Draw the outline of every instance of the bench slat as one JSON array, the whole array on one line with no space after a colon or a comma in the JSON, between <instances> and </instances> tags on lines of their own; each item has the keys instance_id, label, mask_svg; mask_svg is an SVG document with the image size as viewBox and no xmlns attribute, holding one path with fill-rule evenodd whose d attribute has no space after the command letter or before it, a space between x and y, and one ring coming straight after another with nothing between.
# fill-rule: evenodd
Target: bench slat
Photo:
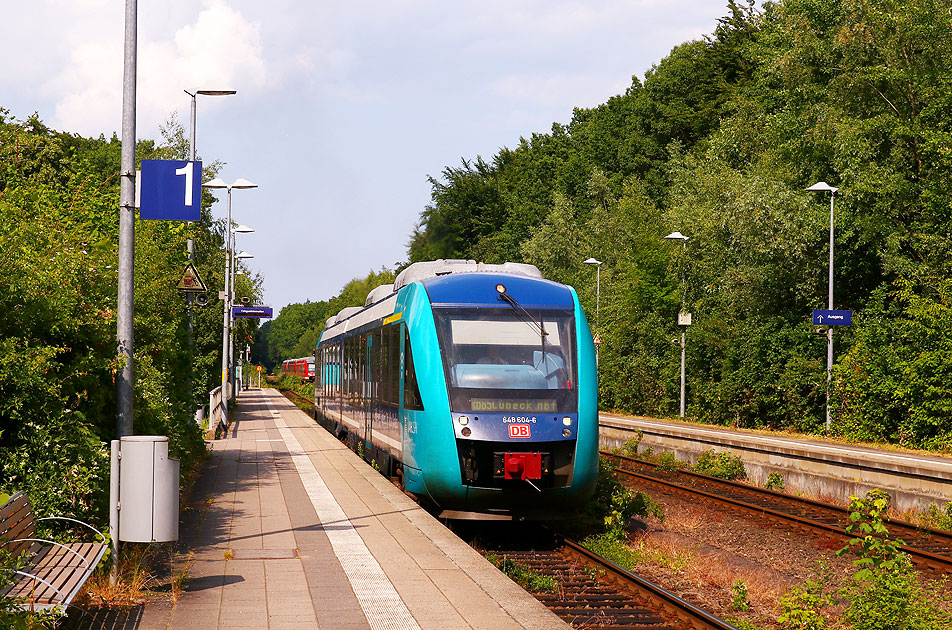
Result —
<instances>
[{"instance_id":1,"label":"bench slat","mask_svg":"<svg viewBox=\"0 0 952 630\"><path fill-rule=\"evenodd\" d=\"M27 496L22 492L18 492L9 498L7 502L0 506L0 521L5 521L18 511L24 509L30 510L30 506Z\"/></svg>"},{"instance_id":2,"label":"bench slat","mask_svg":"<svg viewBox=\"0 0 952 630\"><path fill-rule=\"evenodd\" d=\"M78 542L59 546L30 541L17 542L17 539L36 537L33 510L25 494L18 492L0 507L0 548L18 554L25 551L31 554L28 565L23 571L52 584L54 589L31 577L19 576L20 580L3 593L9 596L19 598L43 608L58 604L67 605L90 575L107 550L103 543Z\"/></svg>"},{"instance_id":3,"label":"bench slat","mask_svg":"<svg viewBox=\"0 0 952 630\"><path fill-rule=\"evenodd\" d=\"M24 493L17 491L0 509L0 547L14 555L19 555L28 549L29 543L6 542L18 539L34 537L35 530L33 513L28 499Z\"/></svg>"},{"instance_id":4,"label":"bench slat","mask_svg":"<svg viewBox=\"0 0 952 630\"><path fill-rule=\"evenodd\" d=\"M43 547L33 559L34 564L27 571L52 584L65 594L75 590L81 581L85 580L87 571L85 566L76 556L61 548L55 547ZM41 583L23 576L20 581L9 590L8 594L38 603L55 603L60 598L56 591ZM83 556L89 562L91 570L95 565L98 557L106 547L99 543L77 543L68 546Z\"/></svg>"}]
</instances>

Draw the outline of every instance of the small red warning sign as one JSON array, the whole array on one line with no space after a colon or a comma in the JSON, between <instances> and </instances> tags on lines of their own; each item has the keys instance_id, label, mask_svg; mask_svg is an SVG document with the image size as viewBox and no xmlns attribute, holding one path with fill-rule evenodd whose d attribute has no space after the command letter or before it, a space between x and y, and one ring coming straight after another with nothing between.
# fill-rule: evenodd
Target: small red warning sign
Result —
<instances>
[{"instance_id":1,"label":"small red warning sign","mask_svg":"<svg viewBox=\"0 0 952 630\"><path fill-rule=\"evenodd\" d=\"M192 263L188 263L183 273L182 277L177 286L178 289L185 292L194 292L199 293L207 291L207 287L200 277L196 269Z\"/></svg>"}]
</instances>

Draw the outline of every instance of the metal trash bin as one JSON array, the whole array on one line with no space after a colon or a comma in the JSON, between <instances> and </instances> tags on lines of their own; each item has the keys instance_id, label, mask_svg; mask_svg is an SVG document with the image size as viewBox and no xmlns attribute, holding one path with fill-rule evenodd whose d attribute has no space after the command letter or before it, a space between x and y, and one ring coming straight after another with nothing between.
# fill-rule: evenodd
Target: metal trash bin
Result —
<instances>
[{"instance_id":1,"label":"metal trash bin","mask_svg":"<svg viewBox=\"0 0 952 630\"><path fill-rule=\"evenodd\" d=\"M179 510L179 479L180 461L168 457L168 436L127 436L121 438L121 453L119 465L119 540L130 542L165 542L178 540Z\"/></svg>"}]
</instances>

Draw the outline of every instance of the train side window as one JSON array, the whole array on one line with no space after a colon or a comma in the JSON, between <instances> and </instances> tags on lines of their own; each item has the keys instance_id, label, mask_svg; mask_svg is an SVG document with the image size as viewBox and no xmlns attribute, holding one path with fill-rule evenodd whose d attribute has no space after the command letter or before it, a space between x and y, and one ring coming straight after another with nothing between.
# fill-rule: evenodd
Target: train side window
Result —
<instances>
[{"instance_id":1,"label":"train side window","mask_svg":"<svg viewBox=\"0 0 952 630\"><path fill-rule=\"evenodd\" d=\"M378 382L380 400L385 403L390 403L392 395L390 385L390 375L391 367L389 363L389 347L391 342L388 328L384 327L380 329L379 337L380 339L378 360L379 372Z\"/></svg>"},{"instance_id":2,"label":"train side window","mask_svg":"<svg viewBox=\"0 0 952 630\"><path fill-rule=\"evenodd\" d=\"M400 334L401 330L400 327L391 325L386 327L388 338L388 347L389 357L388 362L390 366L389 381L389 385L390 397L389 402L395 406L399 404L400 388L400 343L401 339Z\"/></svg>"},{"instance_id":3,"label":"train side window","mask_svg":"<svg viewBox=\"0 0 952 630\"><path fill-rule=\"evenodd\" d=\"M405 353L404 372L404 408L411 410L416 410L420 411L424 410L422 400L420 395L413 362L410 341L405 327L401 327L404 344Z\"/></svg>"}]
</instances>

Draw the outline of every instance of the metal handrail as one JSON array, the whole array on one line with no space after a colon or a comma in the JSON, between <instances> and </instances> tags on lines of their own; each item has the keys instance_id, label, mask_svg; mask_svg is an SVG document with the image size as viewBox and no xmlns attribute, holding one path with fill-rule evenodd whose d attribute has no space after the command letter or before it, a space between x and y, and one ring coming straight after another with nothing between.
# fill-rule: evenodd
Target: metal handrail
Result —
<instances>
[{"instance_id":1,"label":"metal handrail","mask_svg":"<svg viewBox=\"0 0 952 630\"><path fill-rule=\"evenodd\" d=\"M18 570L14 570L13 573L21 575L38 581L42 583L55 591L59 595L64 598L64 593L59 589L54 586L49 582L38 576L22 571Z\"/></svg>"},{"instance_id":2,"label":"metal handrail","mask_svg":"<svg viewBox=\"0 0 952 630\"><path fill-rule=\"evenodd\" d=\"M64 520L80 524L95 532L102 540L104 544L106 542L106 538L103 533L98 530L89 524L74 518L61 516L57 516L55 517L45 517L37 519L34 519L34 522L49 520Z\"/></svg>"}]
</instances>

